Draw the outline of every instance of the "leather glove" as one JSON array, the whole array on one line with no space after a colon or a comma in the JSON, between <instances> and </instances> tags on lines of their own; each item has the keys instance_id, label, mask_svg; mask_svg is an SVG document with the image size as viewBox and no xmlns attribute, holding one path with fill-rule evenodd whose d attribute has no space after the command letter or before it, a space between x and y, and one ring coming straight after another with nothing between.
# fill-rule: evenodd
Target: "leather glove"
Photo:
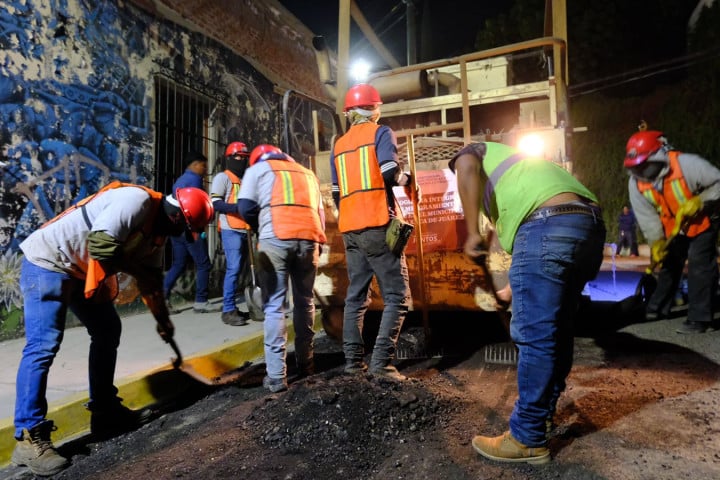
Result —
<instances>
[{"instance_id":1,"label":"leather glove","mask_svg":"<svg viewBox=\"0 0 720 480\"><path fill-rule=\"evenodd\" d=\"M703 205L702 199L698 196L693 196L680 206L680 207L676 213L676 225L681 225L685 220L693 217L702 209Z\"/></svg>"},{"instance_id":2,"label":"leather glove","mask_svg":"<svg viewBox=\"0 0 720 480\"><path fill-rule=\"evenodd\" d=\"M664 238L655 241L651 247L651 258L654 263L661 263L667 255L666 245L666 241Z\"/></svg>"}]
</instances>

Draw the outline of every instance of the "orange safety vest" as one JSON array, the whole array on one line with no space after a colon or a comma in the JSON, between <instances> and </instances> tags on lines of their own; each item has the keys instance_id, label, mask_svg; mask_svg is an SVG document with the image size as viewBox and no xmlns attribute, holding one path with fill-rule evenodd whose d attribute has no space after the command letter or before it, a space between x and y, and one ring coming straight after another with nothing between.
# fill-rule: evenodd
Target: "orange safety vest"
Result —
<instances>
[{"instance_id":1,"label":"orange safety vest","mask_svg":"<svg viewBox=\"0 0 720 480\"><path fill-rule=\"evenodd\" d=\"M371 121L353 126L341 137L336 141L334 151L334 162L337 174L340 194L339 211L339 229L342 233L387 225L390 219L385 185L377 158L375 140L377 129L381 127Z\"/></svg>"},{"instance_id":2,"label":"orange safety vest","mask_svg":"<svg viewBox=\"0 0 720 480\"><path fill-rule=\"evenodd\" d=\"M294 162L283 160L266 160L275 175L270 203L273 230L276 237L282 240L300 239L323 243L327 241L318 211L320 207L321 199L318 180L314 173L308 169Z\"/></svg>"},{"instance_id":3,"label":"orange safety vest","mask_svg":"<svg viewBox=\"0 0 720 480\"><path fill-rule=\"evenodd\" d=\"M664 177L662 193L655 189L651 182L637 181L637 187L647 200L651 202L660 216L666 237L670 236L675 224L675 215L681 205L695 194L690 190L684 177L678 160L679 152L675 151L668 152L670 169L668 174ZM687 236L691 238L696 236L710 228L711 223L708 215L701 213L691 220L684 230Z\"/></svg>"},{"instance_id":4,"label":"orange safety vest","mask_svg":"<svg viewBox=\"0 0 720 480\"><path fill-rule=\"evenodd\" d=\"M239 177L229 170L225 170L224 172L228 177L232 183L232 187L226 196L225 201L230 204L237 204L241 185L241 180ZM243 229L250 230L251 228L247 222L245 222L241 215L237 213L226 213L226 218L230 227L234 229ZM220 225L218 222L218 229L220 229Z\"/></svg>"},{"instance_id":5,"label":"orange safety vest","mask_svg":"<svg viewBox=\"0 0 720 480\"><path fill-rule=\"evenodd\" d=\"M138 233L147 239L151 236L157 213L163 199L164 195L145 186L117 181L113 181L100 189L94 194L84 198L45 223L39 228L43 228L55 222L78 208L82 208L89 202L108 190L125 187L134 187L144 189L152 199L150 213ZM89 257L84 290L85 299L102 296L102 300L110 301L117 297L119 290L117 275L108 275L101 262ZM165 243L165 236L157 236L154 240L157 246ZM88 228L92 227L87 217L83 211L84 218Z\"/></svg>"}]
</instances>

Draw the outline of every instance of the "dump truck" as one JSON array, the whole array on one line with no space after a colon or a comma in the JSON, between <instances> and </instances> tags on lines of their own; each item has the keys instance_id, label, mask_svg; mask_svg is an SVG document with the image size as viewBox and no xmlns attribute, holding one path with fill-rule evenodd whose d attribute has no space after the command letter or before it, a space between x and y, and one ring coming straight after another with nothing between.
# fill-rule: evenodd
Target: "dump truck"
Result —
<instances>
[{"instance_id":1,"label":"dump truck","mask_svg":"<svg viewBox=\"0 0 720 480\"><path fill-rule=\"evenodd\" d=\"M466 229L454 175L447 167L448 162L462 146L475 141L494 141L516 146L572 171L572 163L568 146L569 127L565 69L565 41L554 37L545 37L502 47L376 73L367 81L379 91L383 102L380 123L390 126L397 134L400 159L414 176L421 193L420 200L408 198L399 186L395 192L405 219L417 227L406 249L412 295L412 309L422 311L425 319L428 311L491 310L496 306L490 284L506 285L510 259L496 244L491 250L488 275L463 254ZM315 287L316 300L322 309L325 329L332 336L340 336L345 293L348 281L342 236L337 227L337 212L331 195L330 154L334 139L342 133L343 122L336 113L340 108L311 101L294 92L286 92L284 104L284 149L315 172L321 181L326 216L328 244L324 246ZM382 310L382 301L376 281L371 286L371 310ZM297 112L309 106L309 112Z\"/></svg>"}]
</instances>

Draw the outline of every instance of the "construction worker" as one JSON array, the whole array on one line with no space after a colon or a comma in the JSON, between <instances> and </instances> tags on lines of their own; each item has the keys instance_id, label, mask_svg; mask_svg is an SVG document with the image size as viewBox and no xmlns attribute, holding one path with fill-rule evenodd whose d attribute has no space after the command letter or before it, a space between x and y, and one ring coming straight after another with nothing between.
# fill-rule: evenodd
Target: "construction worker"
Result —
<instances>
[{"instance_id":1,"label":"construction worker","mask_svg":"<svg viewBox=\"0 0 720 480\"><path fill-rule=\"evenodd\" d=\"M223 285L223 304L221 318L223 323L234 326L242 326L248 323L249 313L240 311L236 305L236 292L238 285L238 281L247 249L247 237L250 227L238 212L237 202L243 176L248 166L249 151L244 142L231 142L225 150L225 170L215 175L212 182L210 193L214 208L219 214L219 225L222 243L226 259L226 269Z\"/></svg>"},{"instance_id":2,"label":"construction worker","mask_svg":"<svg viewBox=\"0 0 720 480\"><path fill-rule=\"evenodd\" d=\"M318 179L312 171L295 162L293 158L271 145L259 145L253 149L240 191L238 206L240 213L258 234L258 258L261 288L264 296L264 349L267 374L263 380L263 386L273 393L287 390L286 344L287 336L284 305L288 294L288 279L292 287L295 358L299 376L314 375L313 330L315 308L313 290L319 259L319 246L326 242L324 212Z\"/></svg>"},{"instance_id":3,"label":"construction worker","mask_svg":"<svg viewBox=\"0 0 720 480\"><path fill-rule=\"evenodd\" d=\"M208 287L211 264L208 253L208 248L206 236L202 234L196 241L188 241L185 235L170 236L172 248L172 265L166 273L164 278L163 287L168 304L168 308L171 314L179 313L179 311L171 306L170 299L171 291L177 280L186 268L188 257L192 258L196 270L195 283L195 301L193 307L193 313L208 313L220 311L222 305L213 305L208 302ZM177 179L172 188L173 192L183 188L191 187L204 190L203 182L208 169L208 160L203 154L195 151L191 151L186 154L183 162L185 167L184 173Z\"/></svg>"},{"instance_id":4,"label":"construction worker","mask_svg":"<svg viewBox=\"0 0 720 480\"><path fill-rule=\"evenodd\" d=\"M475 436L472 441L473 448L484 457L503 462L545 463L550 460L547 439L559 396L565 387L565 380L572 366L573 352L573 322L585 283L595 277L601 265L606 232L596 197L567 171L554 163L523 154L511 147L493 142L471 144L461 149L450 162L449 167L455 172L468 233L464 248L465 254L476 262L485 261L489 243L480 231L479 216L481 209L493 223L502 249L513 255L509 275L510 292L502 292L512 304L511 337L518 350L518 398L510 418L508 431L497 437Z\"/></svg>"},{"instance_id":5,"label":"construction worker","mask_svg":"<svg viewBox=\"0 0 720 480\"><path fill-rule=\"evenodd\" d=\"M619 256L626 247L629 251L631 257L639 257L639 251L636 228L637 228L637 222L633 211L626 205L624 205L621 212L618 217L618 241L615 254Z\"/></svg>"},{"instance_id":6,"label":"construction worker","mask_svg":"<svg viewBox=\"0 0 720 480\"><path fill-rule=\"evenodd\" d=\"M403 173L398 158L395 134L389 127L379 125L381 99L377 90L369 84L356 84L346 92L344 112L351 125L348 131L336 141L331 157L332 194L338 209L338 227L343 236L349 280L345 301L343 331L343 348L346 362L345 371L349 373L359 373L367 370L362 332L365 313L368 306L368 291L373 275L377 278L384 304L384 308L369 367L371 374L398 380L406 379L392 363L396 355L397 341L410 304L410 293L408 272L404 254L395 255L386 243L386 232L392 219L397 215L397 203L392 190L393 186L410 186L410 174Z\"/></svg>"},{"instance_id":7,"label":"construction worker","mask_svg":"<svg viewBox=\"0 0 720 480\"><path fill-rule=\"evenodd\" d=\"M87 407L91 413L91 434L103 438L130 430L149 420L152 412L131 410L124 406L113 383L122 322L112 303L118 292L117 271L134 276L141 295L157 322L158 334L168 342L173 337L174 327L169 317L164 297L162 264L166 237L185 233L189 235L202 231L214 215L208 194L196 188L183 188L168 196L140 186L115 182L94 196L80 202L32 233L20 246L24 254L21 270L20 285L24 300L24 317L26 342L17 374L14 424L17 443L12 455L12 463L28 466L34 474L46 476L55 474L68 465L68 460L57 453L51 440L54 422L46 419L47 409L46 391L48 372L62 341L67 309L71 310L84 325L90 336L89 359L89 401Z\"/></svg>"},{"instance_id":8,"label":"construction worker","mask_svg":"<svg viewBox=\"0 0 720 480\"><path fill-rule=\"evenodd\" d=\"M651 248L652 261L662 263L658 276L657 288L650 297L646 306L646 317L652 320L668 316L681 280L686 261L688 273L688 307L687 320L677 329L677 333L702 333L710 329L713 318L713 300L718 283L717 242L718 232L717 209L720 196L720 170L698 155L679 152L671 147L661 131L645 130L634 134L628 139L624 164L629 172L629 198L639 225Z\"/></svg>"}]
</instances>

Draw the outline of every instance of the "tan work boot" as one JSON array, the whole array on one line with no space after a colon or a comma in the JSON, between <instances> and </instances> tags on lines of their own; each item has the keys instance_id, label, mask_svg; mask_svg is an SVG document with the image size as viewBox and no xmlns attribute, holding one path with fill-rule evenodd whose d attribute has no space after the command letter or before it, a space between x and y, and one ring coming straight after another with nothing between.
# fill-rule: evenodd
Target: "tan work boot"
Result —
<instances>
[{"instance_id":1,"label":"tan work boot","mask_svg":"<svg viewBox=\"0 0 720 480\"><path fill-rule=\"evenodd\" d=\"M52 421L46 421L28 430L23 428L22 439L18 440L11 458L12 463L18 466L27 466L33 474L43 476L50 476L58 473L64 469L69 465L69 461L57 452L50 438L51 431L55 429L54 425Z\"/></svg>"},{"instance_id":2,"label":"tan work boot","mask_svg":"<svg viewBox=\"0 0 720 480\"><path fill-rule=\"evenodd\" d=\"M367 372L368 368L367 364L363 361L350 361L346 363L344 368L344 372L348 374L355 374Z\"/></svg>"},{"instance_id":3,"label":"tan work boot","mask_svg":"<svg viewBox=\"0 0 720 480\"><path fill-rule=\"evenodd\" d=\"M496 437L475 436L472 441L473 448L481 455L487 458L498 461L503 462L519 463L523 462L535 465L548 463L551 459L549 450L545 447L529 447L516 440L509 431L500 436Z\"/></svg>"},{"instance_id":4,"label":"tan work boot","mask_svg":"<svg viewBox=\"0 0 720 480\"><path fill-rule=\"evenodd\" d=\"M381 367L374 367L370 369L370 373L374 376L391 380L396 381L403 381L407 379L407 377L401 374L397 369L397 368L391 365Z\"/></svg>"}]
</instances>

